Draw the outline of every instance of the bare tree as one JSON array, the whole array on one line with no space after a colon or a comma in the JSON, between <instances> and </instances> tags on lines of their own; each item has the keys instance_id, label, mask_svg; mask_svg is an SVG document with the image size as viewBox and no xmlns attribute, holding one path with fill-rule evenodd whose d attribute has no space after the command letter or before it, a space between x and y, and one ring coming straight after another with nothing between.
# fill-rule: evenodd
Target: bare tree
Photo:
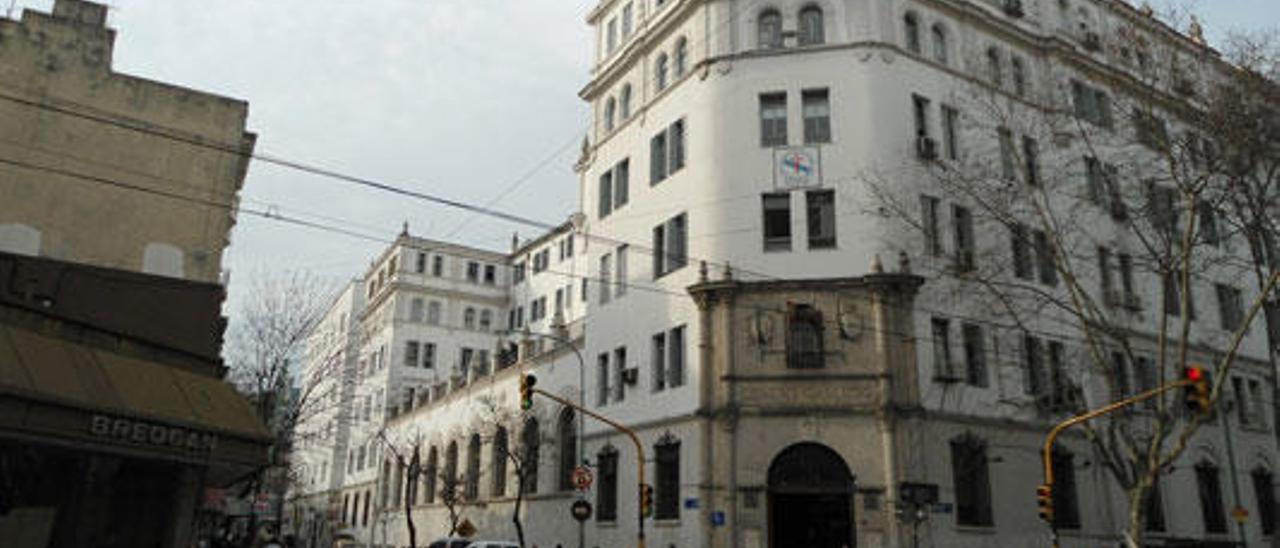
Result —
<instances>
[{"instance_id":1,"label":"bare tree","mask_svg":"<svg viewBox=\"0 0 1280 548\"><path fill-rule=\"evenodd\" d=\"M406 529L410 548L417 548L417 529L413 514L413 507L417 503L419 482L424 474L422 459L423 439L422 435L416 431L406 439L397 443L389 440L385 428L378 432L377 437L384 445L396 468L395 475L384 482L385 488L390 490L388 498L397 502L404 509ZM434 473L431 469L424 473Z\"/></svg>"},{"instance_id":2,"label":"bare tree","mask_svg":"<svg viewBox=\"0 0 1280 548\"><path fill-rule=\"evenodd\" d=\"M522 548L526 545L524 524L522 518L523 503L526 495L535 492L542 447L546 442L538 422L532 411L515 411L503 405L497 398L486 396L478 399L480 410L479 417L484 430L495 433L490 442L495 444L494 458L503 458L511 468L516 480L516 490L511 519L516 531L518 543ZM517 427L518 441L510 440L508 426ZM496 435L500 428L505 437L500 438Z\"/></svg>"},{"instance_id":3,"label":"bare tree","mask_svg":"<svg viewBox=\"0 0 1280 548\"><path fill-rule=\"evenodd\" d=\"M1278 132L1274 51L1249 42L1227 59L1251 61L1254 70L1228 66L1192 32L1191 41L1140 15L1110 38L1088 37L1086 46L1110 57L1115 68L1085 77L1057 72L1038 79L1030 77L1024 60L1014 60L1008 70L999 51L985 51L968 60L968 69L980 75L943 100L941 140L929 138L930 100L915 98L920 167L869 170L865 177L875 210L889 222L916 228L923 237L923 269L932 271L934 291L949 293L956 310L994 310L999 321L1021 337L1028 367L1024 384L1035 412L1048 419L1072 415L1175 379L1184 368L1203 359L1215 362L1211 400L1215 408L1251 325L1269 301L1280 278L1267 234L1276 235ZM1134 545L1142 544L1147 497L1155 481L1184 451L1208 416L1175 412L1174 398L1166 393L1148 412L1118 414L1083 426L1086 439L1130 502L1126 534ZM1211 282L1225 310L1220 329L1201 329L1195 323L1194 288ZM1073 356L1058 348L1043 359L1036 335L1070 332L1079 349ZM941 235L942 204L952 204L953 238L948 242ZM1223 282L1251 273L1257 282L1249 295ZM1130 380L1128 370L1145 361L1143 352L1155 352L1155 361ZM1243 262L1232 242L1246 242L1251 254ZM1161 287L1151 304L1146 287Z\"/></svg>"}]
</instances>

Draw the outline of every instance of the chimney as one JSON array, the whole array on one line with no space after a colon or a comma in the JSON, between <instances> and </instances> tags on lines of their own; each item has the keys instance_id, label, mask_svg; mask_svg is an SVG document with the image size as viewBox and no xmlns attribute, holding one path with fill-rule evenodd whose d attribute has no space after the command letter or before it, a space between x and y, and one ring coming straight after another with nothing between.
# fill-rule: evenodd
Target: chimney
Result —
<instances>
[{"instance_id":1,"label":"chimney","mask_svg":"<svg viewBox=\"0 0 1280 548\"><path fill-rule=\"evenodd\" d=\"M68 20L85 25L100 27L106 27L107 9L106 5L80 0L56 0L53 9L53 18Z\"/></svg>"}]
</instances>

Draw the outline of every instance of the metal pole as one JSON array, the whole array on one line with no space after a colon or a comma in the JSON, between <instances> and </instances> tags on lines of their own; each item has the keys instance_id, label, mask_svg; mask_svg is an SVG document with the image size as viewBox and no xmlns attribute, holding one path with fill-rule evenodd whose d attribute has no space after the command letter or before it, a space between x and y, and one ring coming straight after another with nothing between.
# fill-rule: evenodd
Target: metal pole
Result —
<instances>
[{"instance_id":1,"label":"metal pole","mask_svg":"<svg viewBox=\"0 0 1280 548\"><path fill-rule=\"evenodd\" d=\"M585 409L585 360L578 348L573 344L571 340L550 334L532 332L526 328L523 335L530 336L536 336L546 338L567 346L572 350L579 363L579 409ZM577 425L578 433L576 446L578 455L578 463L583 466L586 462L585 451L585 436L584 432L585 420L579 419ZM578 519L578 548L585 548L585 522ZM578 496L583 497L580 490Z\"/></svg>"},{"instance_id":2,"label":"metal pole","mask_svg":"<svg viewBox=\"0 0 1280 548\"><path fill-rule=\"evenodd\" d=\"M1247 541L1245 525L1244 521L1237 520L1234 515L1235 508L1242 508L1240 488L1237 473L1232 433L1231 432L1230 417L1232 409L1223 413L1223 430L1228 459L1228 468L1233 491L1234 503L1232 520L1236 522L1238 532L1241 546L1245 546ZM1234 405L1239 405L1238 396L1237 394L1237 400Z\"/></svg>"}]
</instances>

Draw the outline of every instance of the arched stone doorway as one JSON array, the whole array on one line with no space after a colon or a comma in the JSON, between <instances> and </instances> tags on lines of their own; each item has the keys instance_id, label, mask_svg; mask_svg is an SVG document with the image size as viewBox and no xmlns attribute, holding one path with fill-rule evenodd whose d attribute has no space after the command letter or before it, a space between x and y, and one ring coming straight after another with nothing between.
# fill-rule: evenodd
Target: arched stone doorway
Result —
<instances>
[{"instance_id":1,"label":"arched stone doorway","mask_svg":"<svg viewBox=\"0 0 1280 548\"><path fill-rule=\"evenodd\" d=\"M852 507L854 480L843 458L831 448L818 443L802 442L787 447L773 459L768 472L769 535L771 548L851 548L855 546Z\"/></svg>"}]
</instances>

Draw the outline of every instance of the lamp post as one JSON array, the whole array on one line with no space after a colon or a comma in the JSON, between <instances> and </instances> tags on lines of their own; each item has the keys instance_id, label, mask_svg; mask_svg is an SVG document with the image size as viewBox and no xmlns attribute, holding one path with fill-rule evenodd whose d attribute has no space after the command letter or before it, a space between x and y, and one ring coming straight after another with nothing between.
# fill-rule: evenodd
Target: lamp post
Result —
<instances>
[{"instance_id":1,"label":"lamp post","mask_svg":"<svg viewBox=\"0 0 1280 548\"><path fill-rule=\"evenodd\" d=\"M585 410L585 360L580 351L573 343L568 335L561 311L557 311L552 320L551 326L555 333L543 333L531 331L527 326L520 332L523 342L532 337L543 338L568 347L574 354L579 364L579 406ZM577 421L578 436L576 442L577 456L579 465L585 463L584 430L585 420L581 417L575 417ZM578 521L578 548L585 548L585 521ZM579 497L583 496L579 491Z\"/></svg>"}]
</instances>

